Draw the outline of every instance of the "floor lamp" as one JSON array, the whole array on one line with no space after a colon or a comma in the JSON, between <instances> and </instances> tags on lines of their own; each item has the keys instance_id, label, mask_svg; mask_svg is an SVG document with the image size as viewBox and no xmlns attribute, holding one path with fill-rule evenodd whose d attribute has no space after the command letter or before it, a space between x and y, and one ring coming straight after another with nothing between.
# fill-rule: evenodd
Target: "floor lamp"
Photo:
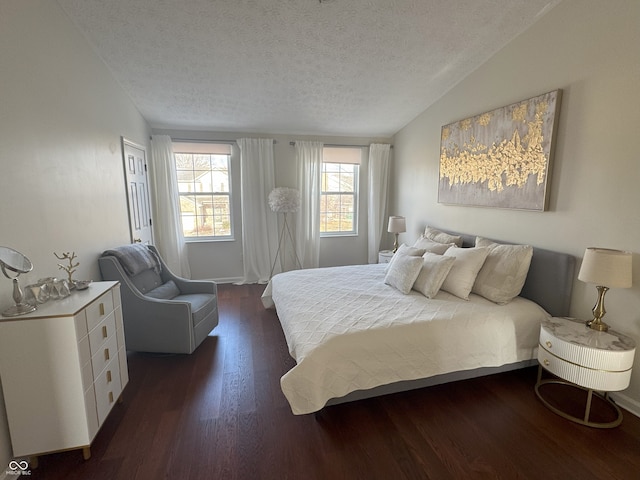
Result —
<instances>
[{"instance_id":1,"label":"floor lamp","mask_svg":"<svg viewBox=\"0 0 640 480\"><path fill-rule=\"evenodd\" d=\"M269 195L269 205L274 212L283 214L283 220L278 239L278 246L269 277L271 278L279 257L282 259L286 250L287 237L293 250L294 266L302 267L295 248L295 242L288 221L288 214L297 212L300 207L300 196L298 190L285 187L277 187Z\"/></svg>"}]
</instances>

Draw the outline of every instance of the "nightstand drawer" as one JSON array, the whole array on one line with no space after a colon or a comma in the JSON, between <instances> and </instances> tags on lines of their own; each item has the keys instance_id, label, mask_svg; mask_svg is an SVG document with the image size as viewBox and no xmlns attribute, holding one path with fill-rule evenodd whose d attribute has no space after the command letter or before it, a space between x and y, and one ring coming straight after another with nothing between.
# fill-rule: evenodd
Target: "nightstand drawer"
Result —
<instances>
[{"instance_id":1,"label":"nightstand drawer","mask_svg":"<svg viewBox=\"0 0 640 480\"><path fill-rule=\"evenodd\" d=\"M585 336L593 345L586 344L586 339L579 344L574 340L559 338L544 328L541 328L540 335L540 345L556 357L587 368L616 372L632 369L635 349L622 351L618 350L605 350L598 347L598 341L606 335L609 335L605 332L595 332L584 327Z\"/></svg>"},{"instance_id":2,"label":"nightstand drawer","mask_svg":"<svg viewBox=\"0 0 640 480\"><path fill-rule=\"evenodd\" d=\"M538 352L538 361L546 370L563 379L583 387L599 391L618 391L623 390L628 387L630 381L631 369L624 371L607 371L584 367L564 360L547 351L541 342Z\"/></svg>"},{"instance_id":3,"label":"nightstand drawer","mask_svg":"<svg viewBox=\"0 0 640 480\"><path fill-rule=\"evenodd\" d=\"M379 252L378 257L378 263L389 263L393 257L394 256L394 252L388 250L384 250Z\"/></svg>"}]
</instances>

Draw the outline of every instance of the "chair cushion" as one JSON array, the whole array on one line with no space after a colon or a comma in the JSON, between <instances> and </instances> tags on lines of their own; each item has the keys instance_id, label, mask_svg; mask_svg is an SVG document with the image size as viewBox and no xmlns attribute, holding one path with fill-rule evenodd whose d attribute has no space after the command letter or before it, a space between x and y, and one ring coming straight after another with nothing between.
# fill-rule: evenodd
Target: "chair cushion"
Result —
<instances>
[{"instance_id":1,"label":"chair cushion","mask_svg":"<svg viewBox=\"0 0 640 480\"><path fill-rule=\"evenodd\" d=\"M216 295L212 294L206 294L191 294L179 295L168 301L176 301L187 302L191 304L192 320L194 326L198 325L208 314L217 308L217 304Z\"/></svg>"},{"instance_id":2,"label":"chair cushion","mask_svg":"<svg viewBox=\"0 0 640 480\"><path fill-rule=\"evenodd\" d=\"M161 276L152 269L148 269L150 270L145 270L138 274L129 278L134 285L141 293L146 295L149 292L161 286L163 283Z\"/></svg>"},{"instance_id":3,"label":"chair cushion","mask_svg":"<svg viewBox=\"0 0 640 480\"><path fill-rule=\"evenodd\" d=\"M180 295L180 291L172 279L163 284L147 293L146 292L146 296L158 299L165 299L167 300L172 299L179 295Z\"/></svg>"}]
</instances>

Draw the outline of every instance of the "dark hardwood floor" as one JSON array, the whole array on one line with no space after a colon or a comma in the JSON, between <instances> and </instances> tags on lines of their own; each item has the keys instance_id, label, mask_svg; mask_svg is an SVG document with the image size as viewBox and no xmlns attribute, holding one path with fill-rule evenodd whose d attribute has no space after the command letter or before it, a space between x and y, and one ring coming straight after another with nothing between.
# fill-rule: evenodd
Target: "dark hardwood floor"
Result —
<instances>
[{"instance_id":1,"label":"dark hardwood floor","mask_svg":"<svg viewBox=\"0 0 640 480\"><path fill-rule=\"evenodd\" d=\"M533 368L325 408L320 415L293 416L280 390L279 379L293 365L275 312L263 310L259 297L264 287L219 285L220 324L192 356L129 353L130 382L124 392L123 403L116 405L92 445L92 458L83 462L80 450L41 456L38 468L31 471L31 478L76 480L97 479L332 479L640 479L640 419L626 412L622 426L609 430L592 429L569 422L546 409L533 393L537 370Z\"/></svg>"}]
</instances>

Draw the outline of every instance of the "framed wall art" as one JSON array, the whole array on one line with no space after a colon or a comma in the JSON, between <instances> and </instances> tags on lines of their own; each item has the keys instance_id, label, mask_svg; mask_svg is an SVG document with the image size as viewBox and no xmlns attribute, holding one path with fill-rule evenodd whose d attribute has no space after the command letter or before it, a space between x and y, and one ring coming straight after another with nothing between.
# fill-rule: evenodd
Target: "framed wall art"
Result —
<instances>
[{"instance_id":1,"label":"framed wall art","mask_svg":"<svg viewBox=\"0 0 640 480\"><path fill-rule=\"evenodd\" d=\"M438 203L542 211L547 209L549 178L561 99L561 90L556 90L536 97L442 126L439 173Z\"/></svg>"}]
</instances>

